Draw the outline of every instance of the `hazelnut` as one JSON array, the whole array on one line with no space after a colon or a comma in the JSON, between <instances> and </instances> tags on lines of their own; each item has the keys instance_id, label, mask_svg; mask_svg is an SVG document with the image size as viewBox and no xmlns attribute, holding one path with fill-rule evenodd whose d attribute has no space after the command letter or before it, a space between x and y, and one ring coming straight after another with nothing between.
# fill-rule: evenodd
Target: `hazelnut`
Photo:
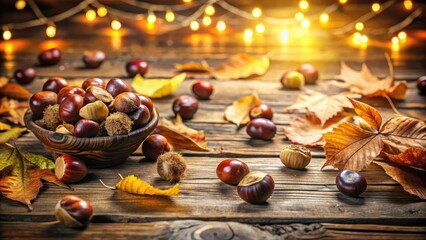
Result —
<instances>
[{"instance_id":1,"label":"hazelnut","mask_svg":"<svg viewBox=\"0 0 426 240\"><path fill-rule=\"evenodd\" d=\"M311 159L311 154L309 150L309 149L299 145L289 145L289 146L282 150L281 149L280 155L280 159L281 161L286 167L294 169L303 169L310 163Z\"/></svg>"},{"instance_id":2,"label":"hazelnut","mask_svg":"<svg viewBox=\"0 0 426 240\"><path fill-rule=\"evenodd\" d=\"M107 106L101 101L100 102L99 100L92 103L89 103L82 107L79 112L80 117L90 120L98 122L102 121L107 118L109 114L109 110Z\"/></svg>"},{"instance_id":3,"label":"hazelnut","mask_svg":"<svg viewBox=\"0 0 426 240\"><path fill-rule=\"evenodd\" d=\"M178 153L174 152L168 152L161 155L157 158L157 171L160 177L170 182L179 182L181 178L185 177L186 175L186 171L187 167L185 159Z\"/></svg>"},{"instance_id":4,"label":"hazelnut","mask_svg":"<svg viewBox=\"0 0 426 240\"><path fill-rule=\"evenodd\" d=\"M55 207L55 215L58 221L62 222L66 226L72 228L84 227L88 225L93 216L93 208L90 202L76 196L68 195L63 198L59 200Z\"/></svg>"},{"instance_id":5,"label":"hazelnut","mask_svg":"<svg viewBox=\"0 0 426 240\"><path fill-rule=\"evenodd\" d=\"M115 110L119 112L129 113L137 109L140 105L140 100L138 96L134 93L130 92L125 92L118 94L115 98L113 104Z\"/></svg>"}]
</instances>

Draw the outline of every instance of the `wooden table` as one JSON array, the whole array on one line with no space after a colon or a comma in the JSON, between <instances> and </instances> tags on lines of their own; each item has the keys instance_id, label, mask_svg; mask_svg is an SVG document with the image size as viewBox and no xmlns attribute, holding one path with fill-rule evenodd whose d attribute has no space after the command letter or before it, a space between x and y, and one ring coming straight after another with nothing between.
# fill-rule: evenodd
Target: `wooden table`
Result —
<instances>
[{"instance_id":1,"label":"wooden table","mask_svg":"<svg viewBox=\"0 0 426 240\"><path fill-rule=\"evenodd\" d=\"M138 149L124 164L106 169L91 169L89 174L80 184L71 184L73 191L46 184L33 204L34 209L31 213L22 204L0 197L0 239L61 238L114 239L135 238L193 238L197 237L227 239L289 238L400 239L426 239L426 203L407 193L375 164L362 172L368 182L368 190L360 198L351 198L339 193L335 185L336 170L329 168L319 170L326 159L322 148L312 148L313 160L306 170L294 170L284 167L279 159L279 151L290 143L283 131L298 114L285 113L284 109L295 101L301 91L282 90L278 78L284 69L295 69L300 63L311 62L321 70L321 78L326 79L338 74L341 59L358 69L363 61L371 66L373 73L381 77L389 75L383 52L389 52L395 65L396 79L408 81L407 99L395 103L401 113L426 120L426 97L418 95L414 82L417 77L426 74L425 29L417 22L407 30L410 39L399 51L390 51L388 37L371 41L367 49L360 49L349 45L347 37L329 35L322 31L312 31L308 41L293 41L283 46L274 35L256 36L251 44L245 44L237 30L218 36L207 32L190 34L186 31L174 32L159 36L138 35L130 30L114 33L108 30L105 18L83 28L77 24L81 18L73 18L75 22L69 21L58 24L58 40L45 41L40 29L29 30L34 37L0 42L0 74L11 76L15 68L36 64L36 56L40 49L49 46L58 46L64 51L64 59L59 65L48 67L35 66L38 76L27 88L32 92L39 91L44 81L50 76L61 76L76 84L88 77L100 77L106 80L115 76L131 81L124 72L124 63L135 57L143 57L151 63L147 77L169 77L175 75L174 64L204 59L212 66L217 66L233 54L244 52L255 56L278 50L272 57L269 71L263 76L245 80L222 81L210 80L216 90L211 100L201 101L199 111L193 119L185 122L189 127L205 131L210 152L198 152L182 151L189 167L187 177L181 181L181 196L168 198L135 195L107 189L100 184L99 179L112 186L119 180L118 173L125 175L134 174L158 187L171 186L158 177L155 163L146 161ZM239 198L235 187L221 183L215 172L217 164L225 158L238 158L246 162L252 170L265 171L275 178L276 186L274 193L265 205L250 205ZM224 120L223 115L225 108L238 98L249 94L256 90L261 99L273 108L278 131L273 141L251 140L244 130ZM56 222L53 213L56 202L66 194L73 194L91 201L94 207L95 215L90 225L84 230L68 229ZM98 70L82 69L81 55L85 49L101 49L107 53L108 59ZM196 79L189 79L171 96L153 101L163 117L172 118L171 103L176 96L190 93L190 86ZM31 132L16 140L16 145L35 153L50 156ZM304 88L331 94L342 91L324 81ZM391 112L387 102L379 99L364 100L382 111ZM336 24L347 18L343 12L336 15ZM376 24L392 21L387 18ZM78 29L81 34L72 34Z\"/></svg>"}]
</instances>

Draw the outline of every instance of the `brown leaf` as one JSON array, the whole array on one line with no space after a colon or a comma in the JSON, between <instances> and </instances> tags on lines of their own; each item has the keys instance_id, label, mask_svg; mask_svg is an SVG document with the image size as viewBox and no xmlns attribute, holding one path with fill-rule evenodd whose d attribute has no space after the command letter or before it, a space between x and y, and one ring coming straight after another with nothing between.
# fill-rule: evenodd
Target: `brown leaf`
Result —
<instances>
[{"instance_id":1,"label":"brown leaf","mask_svg":"<svg viewBox=\"0 0 426 240\"><path fill-rule=\"evenodd\" d=\"M212 76L219 80L244 79L248 78L252 76L260 76L266 73L269 67L269 58L265 56L259 57L253 57L246 54L237 54L232 56L223 64L212 71L211 72Z\"/></svg>"},{"instance_id":2,"label":"brown leaf","mask_svg":"<svg viewBox=\"0 0 426 240\"><path fill-rule=\"evenodd\" d=\"M243 97L234 102L232 105L227 107L225 111L225 119L236 124L238 126L246 124L250 121L249 114L250 109L256 105L261 104L261 101L258 96L257 93L253 93L253 94L249 96Z\"/></svg>"},{"instance_id":3,"label":"brown leaf","mask_svg":"<svg viewBox=\"0 0 426 240\"><path fill-rule=\"evenodd\" d=\"M358 94L344 93L331 96L326 95L312 90L307 90L305 95L299 95L295 103L287 108L286 109L287 113L288 112L298 111L307 109L309 112L313 112L320 120L321 125L323 125L331 118L335 116L346 108L353 108L352 104L348 101L347 97L356 98L362 97Z\"/></svg>"},{"instance_id":4,"label":"brown leaf","mask_svg":"<svg viewBox=\"0 0 426 240\"><path fill-rule=\"evenodd\" d=\"M0 95L6 96L11 98L23 100L29 99L32 95L30 92L20 85L16 83L8 83L6 84L0 88Z\"/></svg>"},{"instance_id":5,"label":"brown leaf","mask_svg":"<svg viewBox=\"0 0 426 240\"><path fill-rule=\"evenodd\" d=\"M378 130L379 130L380 127L382 122L382 118L379 112L374 108L368 105L361 102L355 100L349 99L353 106L356 113L368 123L373 129Z\"/></svg>"},{"instance_id":6,"label":"brown leaf","mask_svg":"<svg viewBox=\"0 0 426 240\"><path fill-rule=\"evenodd\" d=\"M24 116L27 110L26 108L11 108L9 111L10 116L4 118L11 122L15 124L18 124L25 127Z\"/></svg>"},{"instance_id":7,"label":"brown leaf","mask_svg":"<svg viewBox=\"0 0 426 240\"><path fill-rule=\"evenodd\" d=\"M351 115L345 113L341 113L325 122L322 126L320 120L316 115L312 113L307 114L303 115L296 118L290 123L290 127L285 129L285 134L293 143L300 144L311 147L323 147L325 143L323 136L323 134L332 131L332 129L340 124L349 120Z\"/></svg>"},{"instance_id":8,"label":"brown leaf","mask_svg":"<svg viewBox=\"0 0 426 240\"><path fill-rule=\"evenodd\" d=\"M385 171L387 175L388 175L402 186L406 192L417 196L422 199L426 199L426 172L421 170L417 170L412 168L404 167L399 166L394 163L383 162L375 161L375 163L382 167Z\"/></svg>"},{"instance_id":9,"label":"brown leaf","mask_svg":"<svg viewBox=\"0 0 426 240\"><path fill-rule=\"evenodd\" d=\"M159 134L163 135L174 148L191 150L194 151L208 151L207 147L207 143L205 139L204 131L198 131L194 129L187 127L183 122L179 114L174 120L170 121L166 119L162 119L160 123L157 127Z\"/></svg>"},{"instance_id":10,"label":"brown leaf","mask_svg":"<svg viewBox=\"0 0 426 240\"><path fill-rule=\"evenodd\" d=\"M175 68L180 71L185 72L209 72L210 70L210 68L207 62L205 61L201 61L201 63L197 63L197 62L196 62L193 61L182 64L175 64Z\"/></svg>"},{"instance_id":11,"label":"brown leaf","mask_svg":"<svg viewBox=\"0 0 426 240\"><path fill-rule=\"evenodd\" d=\"M405 152L395 155L389 154L385 152L384 155L391 161L400 165L404 166L420 168L424 170L426 170L426 150L424 150L416 148L410 148L405 151Z\"/></svg>"}]
</instances>

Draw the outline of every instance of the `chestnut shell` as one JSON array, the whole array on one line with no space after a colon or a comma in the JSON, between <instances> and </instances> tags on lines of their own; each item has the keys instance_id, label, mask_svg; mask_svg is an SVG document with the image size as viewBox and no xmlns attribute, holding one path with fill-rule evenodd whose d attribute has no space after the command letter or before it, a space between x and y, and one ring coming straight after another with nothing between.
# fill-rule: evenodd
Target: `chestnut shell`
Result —
<instances>
[{"instance_id":1,"label":"chestnut shell","mask_svg":"<svg viewBox=\"0 0 426 240\"><path fill-rule=\"evenodd\" d=\"M352 197L356 197L363 193L366 190L367 186L367 182L365 178L365 177L356 172L349 170L343 170L338 173L336 177L336 185L339 191L348 196Z\"/></svg>"},{"instance_id":2,"label":"chestnut shell","mask_svg":"<svg viewBox=\"0 0 426 240\"><path fill-rule=\"evenodd\" d=\"M237 191L240 198L247 202L254 204L258 204L266 202L272 194L274 190L275 184L273 178L269 175L262 172L254 171L247 174L240 182L237 187Z\"/></svg>"}]
</instances>

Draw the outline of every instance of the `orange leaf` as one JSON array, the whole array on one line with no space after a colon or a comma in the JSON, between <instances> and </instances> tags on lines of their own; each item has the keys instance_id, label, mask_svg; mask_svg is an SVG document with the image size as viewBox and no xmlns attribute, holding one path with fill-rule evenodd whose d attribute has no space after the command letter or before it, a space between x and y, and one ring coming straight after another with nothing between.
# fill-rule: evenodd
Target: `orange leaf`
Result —
<instances>
[{"instance_id":1,"label":"orange leaf","mask_svg":"<svg viewBox=\"0 0 426 240\"><path fill-rule=\"evenodd\" d=\"M421 149L415 148L410 148L405 151L405 152L395 155L389 154L385 152L384 153L385 156L391 161L404 166L420 168L424 170L426 170L426 151Z\"/></svg>"},{"instance_id":2,"label":"orange leaf","mask_svg":"<svg viewBox=\"0 0 426 240\"><path fill-rule=\"evenodd\" d=\"M20 85L16 83L7 83L0 88L0 95L6 96L11 98L24 100L29 99L32 95L30 92Z\"/></svg>"},{"instance_id":3,"label":"orange leaf","mask_svg":"<svg viewBox=\"0 0 426 240\"><path fill-rule=\"evenodd\" d=\"M265 56L260 57L253 57L246 54L237 54L232 56L223 64L215 69L216 70L211 71L212 76L219 80L244 79L248 78L252 76L260 76L266 73L269 67L269 58Z\"/></svg>"},{"instance_id":4,"label":"orange leaf","mask_svg":"<svg viewBox=\"0 0 426 240\"><path fill-rule=\"evenodd\" d=\"M368 123L373 129L378 131L380 128L382 122L382 118L379 112L374 108L370 106L369 105L355 100L349 99L353 106L356 113Z\"/></svg>"},{"instance_id":5,"label":"orange leaf","mask_svg":"<svg viewBox=\"0 0 426 240\"><path fill-rule=\"evenodd\" d=\"M208 63L205 61L201 61L201 63L197 63L197 62L192 61L182 64L175 64L175 68L180 71L185 72L209 72L210 70Z\"/></svg>"},{"instance_id":6,"label":"orange leaf","mask_svg":"<svg viewBox=\"0 0 426 240\"><path fill-rule=\"evenodd\" d=\"M179 194L179 184L176 184L172 187L168 189L164 190L156 188L144 181L138 178L133 175L125 177L116 184L116 189L126 192L141 195L151 195L174 196L178 196Z\"/></svg>"},{"instance_id":7,"label":"orange leaf","mask_svg":"<svg viewBox=\"0 0 426 240\"><path fill-rule=\"evenodd\" d=\"M375 161L375 163L382 167L389 176L400 184L404 189L406 191L411 194L418 196L422 199L426 199L426 172L421 170L417 170L412 168L403 167L399 166L394 163L383 162Z\"/></svg>"},{"instance_id":8,"label":"orange leaf","mask_svg":"<svg viewBox=\"0 0 426 240\"><path fill-rule=\"evenodd\" d=\"M249 114L249 110L256 105L261 104L261 101L257 95L257 93L253 93L253 94L249 96L243 97L234 102L232 105L227 107L225 111L225 119L236 124L238 126L246 124L250 121Z\"/></svg>"}]
</instances>

